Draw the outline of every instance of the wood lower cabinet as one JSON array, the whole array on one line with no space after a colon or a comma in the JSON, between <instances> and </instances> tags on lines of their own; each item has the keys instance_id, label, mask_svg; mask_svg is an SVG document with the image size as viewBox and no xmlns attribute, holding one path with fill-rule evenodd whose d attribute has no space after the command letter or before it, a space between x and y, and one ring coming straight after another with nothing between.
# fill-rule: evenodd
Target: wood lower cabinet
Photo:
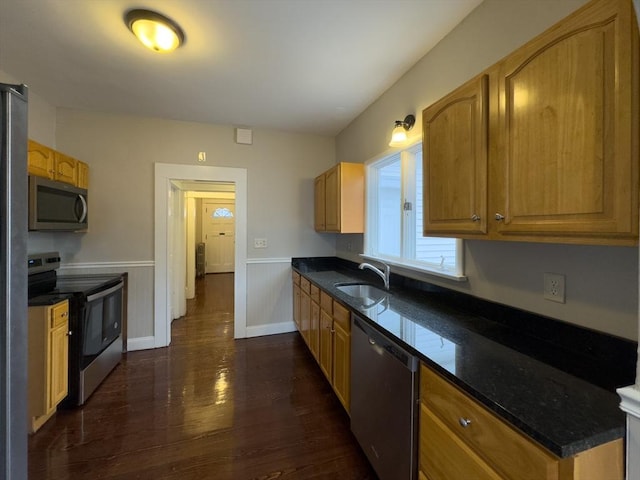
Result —
<instances>
[{"instance_id":1,"label":"wood lower cabinet","mask_svg":"<svg viewBox=\"0 0 640 480\"><path fill-rule=\"evenodd\" d=\"M310 307L310 316L309 339L309 347L313 355L317 360L319 355L320 335L320 295L319 288L314 285L311 285L311 291L310 298L311 302Z\"/></svg>"},{"instance_id":2,"label":"wood lower cabinet","mask_svg":"<svg viewBox=\"0 0 640 480\"><path fill-rule=\"evenodd\" d=\"M294 272L293 276L294 280L293 288L294 302L294 321L296 317L296 295L300 297L300 323L296 322L297 327L325 376L330 383L335 393L347 412L350 410L351 337L350 311L336 301L327 293ZM296 274L301 286L296 285ZM309 290L309 294L305 294L305 289Z\"/></svg>"},{"instance_id":3,"label":"wood lower cabinet","mask_svg":"<svg viewBox=\"0 0 640 480\"><path fill-rule=\"evenodd\" d=\"M304 278L301 278L300 285L301 294L300 299L300 323L299 330L305 342L309 345L309 340L311 321L311 309L310 286L310 282Z\"/></svg>"},{"instance_id":4,"label":"wood lower cabinet","mask_svg":"<svg viewBox=\"0 0 640 480\"><path fill-rule=\"evenodd\" d=\"M421 365L421 389L419 467L422 476L429 480L465 480L469 478L486 480L623 480L623 449L622 440L611 442L571 457L560 459L497 417L452 384L427 367Z\"/></svg>"},{"instance_id":5,"label":"wood lower cabinet","mask_svg":"<svg viewBox=\"0 0 640 480\"><path fill-rule=\"evenodd\" d=\"M326 312L325 310L321 310L320 325L320 341L319 360L318 358L319 365L326 378L331 382L333 369L333 342L334 338L333 333L333 320L330 313Z\"/></svg>"},{"instance_id":6,"label":"wood lower cabinet","mask_svg":"<svg viewBox=\"0 0 640 480\"><path fill-rule=\"evenodd\" d=\"M300 275L296 272L292 272L293 292L293 319L297 329L300 331L301 330L300 323L301 297L300 280Z\"/></svg>"},{"instance_id":7,"label":"wood lower cabinet","mask_svg":"<svg viewBox=\"0 0 640 480\"><path fill-rule=\"evenodd\" d=\"M338 233L364 233L364 164L342 162L315 178L315 192L314 223L316 231L322 231Z\"/></svg>"},{"instance_id":8,"label":"wood lower cabinet","mask_svg":"<svg viewBox=\"0 0 640 480\"><path fill-rule=\"evenodd\" d=\"M29 307L29 340L28 347L29 377L28 381L29 403L29 432L36 432L55 412L57 405L67 396L68 390L68 300L51 306Z\"/></svg>"},{"instance_id":9,"label":"wood lower cabinet","mask_svg":"<svg viewBox=\"0 0 640 480\"><path fill-rule=\"evenodd\" d=\"M512 53L482 74L423 111L424 157L424 230L427 235L561 243L617 245L638 245L639 164L640 81L637 25L630 0L594 0Z\"/></svg>"}]
</instances>

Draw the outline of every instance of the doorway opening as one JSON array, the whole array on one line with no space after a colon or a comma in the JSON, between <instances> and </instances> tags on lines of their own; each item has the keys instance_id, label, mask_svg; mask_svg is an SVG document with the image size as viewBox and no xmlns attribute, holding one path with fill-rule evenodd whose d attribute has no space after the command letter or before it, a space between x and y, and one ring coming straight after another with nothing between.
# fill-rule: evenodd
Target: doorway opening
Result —
<instances>
[{"instance_id":1,"label":"doorway opening","mask_svg":"<svg viewBox=\"0 0 640 480\"><path fill-rule=\"evenodd\" d=\"M185 215L189 201L184 192L209 189L211 184L225 184L233 186L234 200L233 204L234 232L233 239L234 301L234 338L246 338L246 290L247 202L247 169L222 167L208 167L157 163L155 167L155 235L154 342L156 347L168 346L171 341L171 320L183 313L175 308L182 308L181 294L185 295L188 288L184 283L184 279L188 278L186 261L181 262L177 257L187 258L186 250L190 243L195 246L194 242L187 241Z\"/></svg>"}]
</instances>

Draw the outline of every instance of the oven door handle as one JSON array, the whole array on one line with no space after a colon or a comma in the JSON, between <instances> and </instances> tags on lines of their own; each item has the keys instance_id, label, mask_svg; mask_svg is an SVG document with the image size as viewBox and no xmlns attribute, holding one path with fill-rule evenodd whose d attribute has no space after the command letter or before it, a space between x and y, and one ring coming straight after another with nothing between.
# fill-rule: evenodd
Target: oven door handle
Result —
<instances>
[{"instance_id":1,"label":"oven door handle","mask_svg":"<svg viewBox=\"0 0 640 480\"><path fill-rule=\"evenodd\" d=\"M87 302L92 302L101 298L105 297L118 290L123 288L124 284L123 280L120 283L108 289L89 296L87 298Z\"/></svg>"}]
</instances>

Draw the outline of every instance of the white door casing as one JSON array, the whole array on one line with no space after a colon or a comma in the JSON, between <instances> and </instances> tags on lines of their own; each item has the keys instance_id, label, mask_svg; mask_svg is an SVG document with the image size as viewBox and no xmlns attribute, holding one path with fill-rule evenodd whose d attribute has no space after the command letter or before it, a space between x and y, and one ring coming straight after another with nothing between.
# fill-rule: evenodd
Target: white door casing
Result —
<instances>
[{"instance_id":1,"label":"white door casing","mask_svg":"<svg viewBox=\"0 0 640 480\"><path fill-rule=\"evenodd\" d=\"M247 282L246 275L247 253L247 169L237 168L155 163L155 199L154 258L155 262L154 281L154 347L161 347L169 345L171 341L170 319L168 303L171 290L168 269L169 262L168 221L169 203L171 199L171 180L190 181L194 180L235 183L235 211L236 225L234 295L234 338L246 338L246 301Z\"/></svg>"}]
</instances>

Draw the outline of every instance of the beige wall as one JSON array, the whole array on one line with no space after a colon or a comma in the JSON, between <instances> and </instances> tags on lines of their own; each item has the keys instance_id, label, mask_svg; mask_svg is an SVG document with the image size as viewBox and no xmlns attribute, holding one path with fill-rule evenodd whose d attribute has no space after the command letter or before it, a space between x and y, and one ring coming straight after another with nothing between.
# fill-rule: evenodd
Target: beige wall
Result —
<instances>
[{"instance_id":1,"label":"beige wall","mask_svg":"<svg viewBox=\"0 0 640 480\"><path fill-rule=\"evenodd\" d=\"M631 339L638 339L638 248L595 247L498 242L465 241L465 263L468 282L462 284L437 280L433 281L477 296ZM422 109L495 62L583 4L583 0L548 1L544 0L486 0L336 138L336 156L339 161L363 162L388 150L387 142L394 121L414 112L418 121L411 134L420 136ZM566 277L566 305L542 300L543 272L565 273ZM339 256L358 260L352 253L362 249L362 236L338 237L337 246ZM348 242L353 244L353 251L347 251Z\"/></svg>"},{"instance_id":2,"label":"beige wall","mask_svg":"<svg viewBox=\"0 0 640 480\"><path fill-rule=\"evenodd\" d=\"M90 164L90 185L91 217L90 231L82 237L81 246L73 255L72 261L153 260L153 166L155 162L197 165L197 152L207 151L207 165L246 168L248 172L248 258L334 254L334 241L316 235L312 228L313 176L335 163L333 138L260 130L254 132L254 144L249 146L235 144L233 127L146 118L129 117L62 109L58 109L57 136L58 148ZM256 250L252 248L254 237L269 238L269 248Z\"/></svg>"}]
</instances>

